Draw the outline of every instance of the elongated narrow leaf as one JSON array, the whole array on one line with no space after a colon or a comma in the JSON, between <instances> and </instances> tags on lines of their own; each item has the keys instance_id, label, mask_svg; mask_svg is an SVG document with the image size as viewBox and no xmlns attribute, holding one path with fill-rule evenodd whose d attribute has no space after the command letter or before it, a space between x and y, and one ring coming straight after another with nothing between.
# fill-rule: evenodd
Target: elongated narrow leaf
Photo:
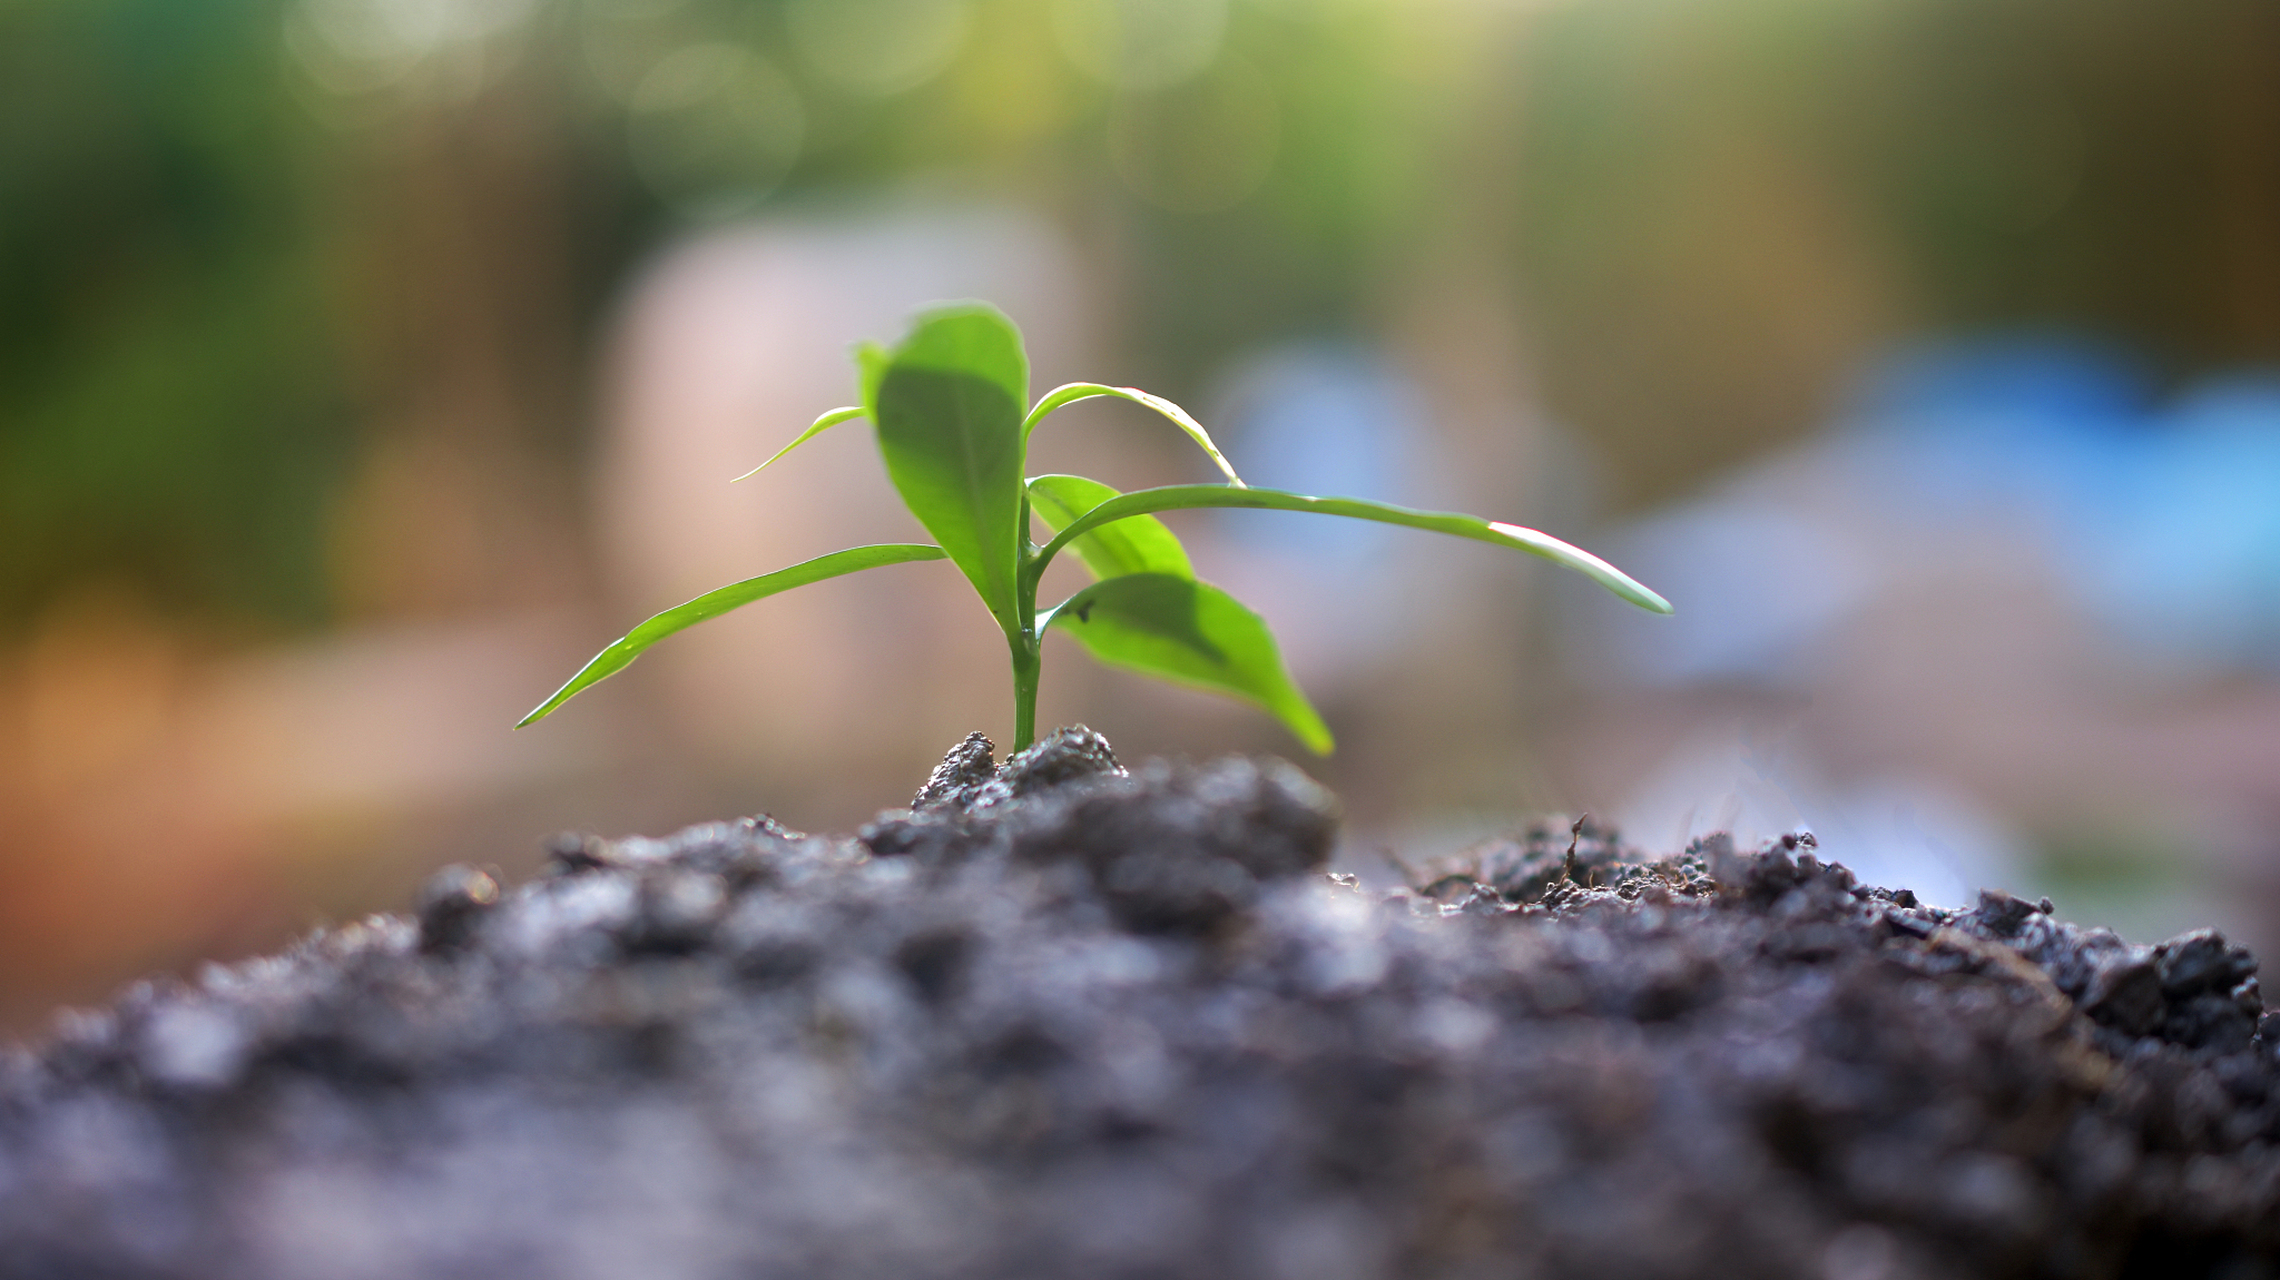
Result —
<instances>
[{"instance_id":1,"label":"elongated narrow leaf","mask_svg":"<svg viewBox=\"0 0 2280 1280\"><path fill-rule=\"evenodd\" d=\"M797 437L763 462L749 471L734 478L732 483L741 481L763 470L795 449L826 430L841 423L866 416L866 410L859 405L831 410L820 416Z\"/></svg>"},{"instance_id":2,"label":"elongated narrow leaf","mask_svg":"<svg viewBox=\"0 0 2280 1280\"><path fill-rule=\"evenodd\" d=\"M1424 512L1364 499L1308 496L1278 490L1207 485L1159 487L1126 494L1102 504L1061 530L1038 555L1042 562L1075 540L1111 522L1158 511L1195 508L1255 508L1309 512L1382 522L1443 533L1528 552L1586 575L1630 603L1660 614L1673 612L1667 600L1602 559L1540 531L1460 513Z\"/></svg>"},{"instance_id":3,"label":"elongated narrow leaf","mask_svg":"<svg viewBox=\"0 0 2280 1280\"><path fill-rule=\"evenodd\" d=\"M545 717L574 695L628 666L640 653L664 637L757 600L818 581L884 565L945 558L941 548L923 544L881 544L834 552L766 575L738 582L708 593L648 619L595 656L563 686L518 723L518 729Z\"/></svg>"},{"instance_id":4,"label":"elongated narrow leaf","mask_svg":"<svg viewBox=\"0 0 2280 1280\"><path fill-rule=\"evenodd\" d=\"M972 583L988 609L1010 635L1020 630L1018 571L1022 541L1022 406L1026 401L1026 359L1013 324L994 309L974 303L923 313L909 336L877 370L869 407L886 469L907 507Z\"/></svg>"},{"instance_id":5,"label":"elongated narrow leaf","mask_svg":"<svg viewBox=\"0 0 2280 1280\"><path fill-rule=\"evenodd\" d=\"M1192 578L1194 574L1188 555L1171 529L1152 516L1136 516L1105 525L1075 539L1070 546L1096 578L1151 572ZM1117 490L1088 478L1070 475L1047 475L1029 479L1028 486L1033 511L1055 532L1065 528L1085 513L1120 494Z\"/></svg>"},{"instance_id":6,"label":"elongated narrow leaf","mask_svg":"<svg viewBox=\"0 0 2280 1280\"><path fill-rule=\"evenodd\" d=\"M1024 437L1053 412L1070 403L1096 397L1121 398L1150 408L1177 424L1208 456L1233 485L1241 487L1245 484L1200 423L1174 402L1136 388L1111 386L1094 383L1070 383L1050 391L1031 411L1024 424Z\"/></svg>"},{"instance_id":7,"label":"elongated narrow leaf","mask_svg":"<svg viewBox=\"0 0 2280 1280\"><path fill-rule=\"evenodd\" d=\"M1103 663L1242 700L1275 715L1310 751L1327 755L1335 746L1329 730L1287 672L1266 622L1221 589L1190 577L1163 573L1140 573L1107 578L1076 593L1052 612L1046 625L1063 629Z\"/></svg>"}]
</instances>

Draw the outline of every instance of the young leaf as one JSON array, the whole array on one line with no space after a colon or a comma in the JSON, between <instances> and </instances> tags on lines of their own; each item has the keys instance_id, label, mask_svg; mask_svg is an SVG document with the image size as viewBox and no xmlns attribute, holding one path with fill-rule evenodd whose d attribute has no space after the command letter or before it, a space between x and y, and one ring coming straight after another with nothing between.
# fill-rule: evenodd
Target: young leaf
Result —
<instances>
[{"instance_id":1,"label":"young leaf","mask_svg":"<svg viewBox=\"0 0 2280 1280\"><path fill-rule=\"evenodd\" d=\"M1100 527L1075 539L1071 546L1096 579L1151 572L1193 578L1192 564L1174 532L1152 516L1137 516ZM1120 495L1115 489L1088 478L1069 475L1045 475L1028 480L1032 509L1052 530L1061 530L1091 509Z\"/></svg>"},{"instance_id":2,"label":"young leaf","mask_svg":"<svg viewBox=\"0 0 2280 1280\"><path fill-rule=\"evenodd\" d=\"M820 416L796 438L762 463L734 479L731 483L739 482L763 470L798 447L831 427L847 421L866 416L866 410L860 406L836 408Z\"/></svg>"},{"instance_id":3,"label":"young leaf","mask_svg":"<svg viewBox=\"0 0 2280 1280\"><path fill-rule=\"evenodd\" d=\"M1019 330L1002 311L984 302L959 302L931 308L920 313L902 342L886 353L887 360L880 373L895 367L911 367L966 374L988 380L1019 406L1028 404L1029 367ZM876 353L876 344L866 344Z\"/></svg>"},{"instance_id":4,"label":"young leaf","mask_svg":"<svg viewBox=\"0 0 2280 1280\"><path fill-rule=\"evenodd\" d=\"M1460 513L1424 512L1363 499L1314 497L1277 490L1206 485L1164 486L1111 498L1062 529L1035 557L1039 569L1065 546L1103 526L1119 520L1158 511L1195 508L1261 508L1329 514L1418 528L1522 550L1584 574L1623 599L1652 612L1671 614L1672 607L1665 599L1602 559L1539 531Z\"/></svg>"},{"instance_id":5,"label":"young leaf","mask_svg":"<svg viewBox=\"0 0 2280 1280\"><path fill-rule=\"evenodd\" d=\"M881 544L834 552L766 575L738 582L708 593L648 619L596 655L564 685L517 724L518 729L545 717L574 695L628 666L646 648L667 636L751 602L810 583L889 564L946 558L941 548L923 544Z\"/></svg>"},{"instance_id":6,"label":"young leaf","mask_svg":"<svg viewBox=\"0 0 2280 1280\"><path fill-rule=\"evenodd\" d=\"M1023 425L1024 439L1045 418L1061 407L1080 400L1104 396L1124 399L1151 408L1177 424L1208 456L1234 486L1243 487L1245 483L1222 454L1203 426L1177 404L1139 389L1092 383L1070 383L1050 391L1031 411Z\"/></svg>"},{"instance_id":7,"label":"young leaf","mask_svg":"<svg viewBox=\"0 0 2280 1280\"><path fill-rule=\"evenodd\" d=\"M1335 744L1326 726L1287 672L1266 622L1221 589L1190 577L1164 573L1139 573L1107 578L1081 590L1051 612L1044 622L1073 636L1099 661L1146 675L1230 696L1258 707L1279 719L1308 750L1327 755Z\"/></svg>"},{"instance_id":8,"label":"young leaf","mask_svg":"<svg viewBox=\"0 0 2280 1280\"><path fill-rule=\"evenodd\" d=\"M1027 368L1018 333L1001 312L975 303L923 313L905 341L879 367L866 360L867 401L887 470L903 501L966 576L1008 635L1021 631L1018 572L1022 540L1022 406L1026 401Z\"/></svg>"}]
</instances>

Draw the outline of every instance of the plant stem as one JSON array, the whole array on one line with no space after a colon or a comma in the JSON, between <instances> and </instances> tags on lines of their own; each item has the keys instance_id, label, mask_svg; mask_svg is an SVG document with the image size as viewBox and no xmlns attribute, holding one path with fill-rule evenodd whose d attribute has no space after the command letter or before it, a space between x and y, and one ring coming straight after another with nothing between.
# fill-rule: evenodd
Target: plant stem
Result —
<instances>
[{"instance_id":1,"label":"plant stem","mask_svg":"<svg viewBox=\"0 0 2280 1280\"><path fill-rule=\"evenodd\" d=\"M1018 752L1030 746L1035 738L1035 707L1040 675L1042 639L1037 623L1036 594L1042 568L1037 555L1038 549L1030 535L1032 521L1030 497L1025 485L1021 493L1019 521L1020 537L1015 575L1017 612L1021 631L1007 633L1012 660L1015 700L1015 741L1011 751Z\"/></svg>"},{"instance_id":2,"label":"plant stem","mask_svg":"<svg viewBox=\"0 0 2280 1280\"><path fill-rule=\"evenodd\" d=\"M1039 647L1033 636L1009 636L1015 695L1015 741L1011 750L1017 752L1031 746L1035 737L1035 711L1041 664Z\"/></svg>"}]
</instances>

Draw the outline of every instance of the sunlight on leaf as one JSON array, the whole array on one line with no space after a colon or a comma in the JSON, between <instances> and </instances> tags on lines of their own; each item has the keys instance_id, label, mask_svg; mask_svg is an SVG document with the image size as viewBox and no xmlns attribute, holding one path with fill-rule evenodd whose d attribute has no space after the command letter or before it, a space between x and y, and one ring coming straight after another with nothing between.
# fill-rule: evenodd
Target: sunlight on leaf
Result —
<instances>
[{"instance_id":1,"label":"sunlight on leaf","mask_svg":"<svg viewBox=\"0 0 2280 1280\"><path fill-rule=\"evenodd\" d=\"M753 602L810 583L890 564L946 558L941 548L923 544L880 544L831 553L782 570L720 588L654 616L602 650L553 695L517 723L518 729L545 717L577 693L625 668L648 647L669 635Z\"/></svg>"},{"instance_id":2,"label":"sunlight on leaf","mask_svg":"<svg viewBox=\"0 0 2280 1280\"><path fill-rule=\"evenodd\" d=\"M1363 499L1314 497L1276 490L1208 485L1165 486L1126 494L1102 504L1062 529L1038 554L1042 563L1079 537L1114 521L1158 511L1203 508L1251 508L1284 510L1341 516L1428 530L1524 551L1582 573L1628 602L1653 612L1667 614L1673 611L1668 601L1599 557L1536 530L1460 513L1426 512Z\"/></svg>"},{"instance_id":3,"label":"sunlight on leaf","mask_svg":"<svg viewBox=\"0 0 2280 1280\"><path fill-rule=\"evenodd\" d=\"M1032 409L1023 426L1024 438L1049 415L1065 405L1089 398L1108 397L1124 399L1152 409L1174 422L1197 443L1234 486L1243 487L1245 483L1220 451L1203 426L1177 404L1136 388L1116 387L1094 383L1070 383L1057 388L1048 394Z\"/></svg>"},{"instance_id":4,"label":"sunlight on leaf","mask_svg":"<svg viewBox=\"0 0 2280 1280\"><path fill-rule=\"evenodd\" d=\"M909 337L887 359L872 396L872 417L885 466L904 503L973 584L988 609L1010 636L1022 631L1020 600L1021 513L1023 496L1021 410L1026 390L1026 360L1011 322L993 308L963 305L922 314Z\"/></svg>"},{"instance_id":5,"label":"sunlight on leaf","mask_svg":"<svg viewBox=\"0 0 2280 1280\"><path fill-rule=\"evenodd\" d=\"M1140 573L1108 578L1081 590L1051 612L1046 623L1072 636L1099 661L1138 673L1235 698L1273 714L1309 751L1328 755L1335 743L1325 724L1289 675L1265 620L1216 586L1173 574Z\"/></svg>"},{"instance_id":6,"label":"sunlight on leaf","mask_svg":"<svg viewBox=\"0 0 2280 1280\"><path fill-rule=\"evenodd\" d=\"M1074 540L1071 547L1096 578L1149 572L1194 577L1189 557L1171 529L1152 516L1138 516L1105 525ZM1102 503L1121 495L1118 491L1098 481L1071 475L1047 475L1033 478L1027 483L1034 512L1056 532Z\"/></svg>"},{"instance_id":7,"label":"sunlight on leaf","mask_svg":"<svg viewBox=\"0 0 2280 1280\"><path fill-rule=\"evenodd\" d=\"M755 475L822 432L841 423L866 416L866 410L860 406L837 408L820 416L796 438L762 463L748 471L734 478L730 483L736 483Z\"/></svg>"}]
</instances>

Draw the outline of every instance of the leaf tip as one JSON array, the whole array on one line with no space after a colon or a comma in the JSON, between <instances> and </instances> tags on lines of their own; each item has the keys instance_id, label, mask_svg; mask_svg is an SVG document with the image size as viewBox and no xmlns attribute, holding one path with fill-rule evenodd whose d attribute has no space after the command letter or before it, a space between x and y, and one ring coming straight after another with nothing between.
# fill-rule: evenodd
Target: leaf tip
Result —
<instances>
[{"instance_id":1,"label":"leaf tip","mask_svg":"<svg viewBox=\"0 0 2280 1280\"><path fill-rule=\"evenodd\" d=\"M1334 754L1336 745L1334 737L1326 723L1302 691L1293 684L1289 686L1289 701L1282 706L1269 708L1300 743L1312 754L1323 758Z\"/></svg>"}]
</instances>

